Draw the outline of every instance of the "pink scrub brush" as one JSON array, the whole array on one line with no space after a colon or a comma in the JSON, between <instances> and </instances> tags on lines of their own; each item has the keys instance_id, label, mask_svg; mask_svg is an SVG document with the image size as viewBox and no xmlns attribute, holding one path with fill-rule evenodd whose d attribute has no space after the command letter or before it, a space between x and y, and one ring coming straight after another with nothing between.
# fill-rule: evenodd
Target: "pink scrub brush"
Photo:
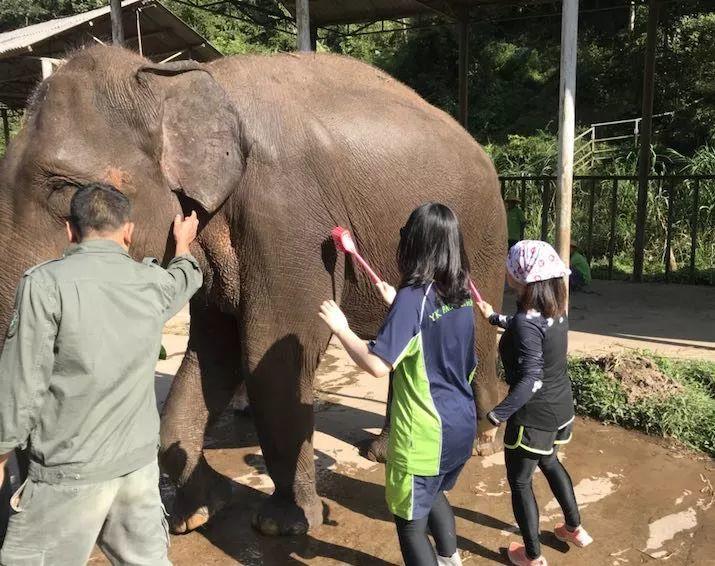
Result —
<instances>
[{"instance_id":1,"label":"pink scrub brush","mask_svg":"<svg viewBox=\"0 0 715 566\"><path fill-rule=\"evenodd\" d=\"M362 267L368 275L374 285L378 283L382 280L370 267L357 251L357 249L349 231L337 225L331 232L332 237L335 245L338 250L343 253L352 255L355 259Z\"/></svg>"}]
</instances>

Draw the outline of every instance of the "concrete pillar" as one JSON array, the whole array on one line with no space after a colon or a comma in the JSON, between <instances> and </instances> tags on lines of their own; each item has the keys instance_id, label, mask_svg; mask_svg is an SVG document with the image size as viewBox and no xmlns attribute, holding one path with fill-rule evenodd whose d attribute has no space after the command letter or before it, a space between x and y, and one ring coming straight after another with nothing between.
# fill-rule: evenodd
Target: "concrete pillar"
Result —
<instances>
[{"instance_id":1,"label":"concrete pillar","mask_svg":"<svg viewBox=\"0 0 715 566\"><path fill-rule=\"evenodd\" d=\"M638 188L636 218L636 228L634 246L634 254L633 281L642 281L645 238L645 226L647 214L648 179L651 167L652 116L653 112L655 61L658 19L660 6L659 0L650 0L649 5L644 74L642 102L642 118L640 126L640 141L638 165Z\"/></svg>"},{"instance_id":2,"label":"concrete pillar","mask_svg":"<svg viewBox=\"0 0 715 566\"><path fill-rule=\"evenodd\" d=\"M468 47L469 33L469 14L467 10L463 10L457 23L459 51L458 56L458 88L459 110L458 119L464 128L468 130L468 75L469 53Z\"/></svg>"},{"instance_id":3,"label":"concrete pillar","mask_svg":"<svg viewBox=\"0 0 715 566\"><path fill-rule=\"evenodd\" d=\"M556 216L556 244L557 250L563 261L568 265L570 256L572 192L574 157L576 74L577 64L578 10L578 0L562 0L561 54L560 73L559 130L559 145L557 175Z\"/></svg>"},{"instance_id":4,"label":"concrete pillar","mask_svg":"<svg viewBox=\"0 0 715 566\"><path fill-rule=\"evenodd\" d=\"M297 47L298 51L308 52L311 51L311 31L309 11L309 0L296 0L296 16L297 38Z\"/></svg>"}]
</instances>

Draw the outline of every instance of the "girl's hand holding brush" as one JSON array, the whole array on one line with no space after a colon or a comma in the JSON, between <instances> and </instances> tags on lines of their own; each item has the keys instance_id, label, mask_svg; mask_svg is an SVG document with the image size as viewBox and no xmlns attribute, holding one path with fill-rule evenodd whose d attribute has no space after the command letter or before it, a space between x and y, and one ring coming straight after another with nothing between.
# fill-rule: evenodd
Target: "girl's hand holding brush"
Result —
<instances>
[{"instance_id":1,"label":"girl's hand holding brush","mask_svg":"<svg viewBox=\"0 0 715 566\"><path fill-rule=\"evenodd\" d=\"M384 281L380 281L376 283L376 287L380 293L383 299L388 306L392 305L397 293L395 288Z\"/></svg>"}]
</instances>

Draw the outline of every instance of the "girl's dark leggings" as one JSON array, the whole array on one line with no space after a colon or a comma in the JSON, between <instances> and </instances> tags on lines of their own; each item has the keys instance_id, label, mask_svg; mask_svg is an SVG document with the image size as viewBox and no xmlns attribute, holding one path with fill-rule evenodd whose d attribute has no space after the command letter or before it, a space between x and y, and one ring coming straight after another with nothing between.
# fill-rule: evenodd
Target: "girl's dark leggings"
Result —
<instances>
[{"instance_id":1,"label":"girl's dark leggings","mask_svg":"<svg viewBox=\"0 0 715 566\"><path fill-rule=\"evenodd\" d=\"M395 520L400 545L404 561L406 566L437 566L437 560L432 546L427 535L428 527L435 541L437 553L441 556L450 557L457 551L457 545L455 519L452 509L443 492L439 492L428 516L411 521L395 516Z\"/></svg>"},{"instance_id":2,"label":"girl's dark leggings","mask_svg":"<svg viewBox=\"0 0 715 566\"><path fill-rule=\"evenodd\" d=\"M543 456L526 451L521 448L505 450L505 460L508 481L511 489L513 510L525 544L527 556L532 559L540 557L539 528L539 511L532 487L532 479L537 465L545 476L554 495L564 514L567 527L575 528L580 525L580 517L570 476L557 457L557 446L552 454Z\"/></svg>"}]
</instances>

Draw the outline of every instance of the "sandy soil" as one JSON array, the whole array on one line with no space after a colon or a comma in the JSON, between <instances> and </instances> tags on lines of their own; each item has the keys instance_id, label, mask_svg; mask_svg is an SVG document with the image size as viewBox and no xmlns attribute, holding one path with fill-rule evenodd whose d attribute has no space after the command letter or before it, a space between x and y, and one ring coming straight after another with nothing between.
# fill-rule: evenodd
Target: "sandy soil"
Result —
<instances>
[{"instance_id":1,"label":"sandy soil","mask_svg":"<svg viewBox=\"0 0 715 566\"><path fill-rule=\"evenodd\" d=\"M236 503L219 515L211 526L185 536L172 537L171 558L176 565L246 564L250 565L321 564L383 565L401 563L394 528L383 500L383 467L360 457L356 445L380 429L385 406L386 384L356 371L339 347L332 345L323 359L316 382L316 464L319 492L325 503L325 523L307 536L277 539L260 536L250 526L251 515L272 489L251 421L228 414L208 435L206 443L209 463L241 485ZM574 441L563 450L563 458L574 480L585 523L597 541L582 551L559 543L550 532L554 523L562 518L542 476L535 479L535 491L541 507L544 551L551 564L615 566L663 561L673 565L715 565L715 461L640 434L586 420L578 420ZM597 294L573 296L571 350L592 353L624 348L647 348L668 355L715 359L715 292L704 288L598 282L593 286ZM460 552L465 564L505 564L504 548L518 536L514 527L501 453L485 458L473 456L449 498L456 510ZM157 393L163 399L178 368L186 341L181 330L186 321L186 312L163 339L170 358L157 366ZM106 563L96 554L91 563Z\"/></svg>"}]
</instances>

